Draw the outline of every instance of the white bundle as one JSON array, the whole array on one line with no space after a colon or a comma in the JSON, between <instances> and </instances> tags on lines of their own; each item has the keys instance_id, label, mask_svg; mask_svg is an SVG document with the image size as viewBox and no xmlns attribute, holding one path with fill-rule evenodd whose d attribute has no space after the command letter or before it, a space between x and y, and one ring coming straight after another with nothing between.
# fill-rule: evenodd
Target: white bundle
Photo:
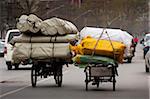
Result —
<instances>
[{"instance_id":1,"label":"white bundle","mask_svg":"<svg viewBox=\"0 0 150 99\"><path fill-rule=\"evenodd\" d=\"M43 60L53 58L63 59L64 61L68 61L66 60L70 61L71 59L71 55L70 44L68 43L16 43L14 47L12 57L12 61L13 63L17 63L24 62L26 60L31 58L32 59Z\"/></svg>"},{"instance_id":2,"label":"white bundle","mask_svg":"<svg viewBox=\"0 0 150 99\"><path fill-rule=\"evenodd\" d=\"M29 26L30 26L29 31L33 33L36 33L40 30L37 26L43 21L41 19L36 16L32 14L31 13L28 17L28 21L27 19Z\"/></svg>"},{"instance_id":3,"label":"white bundle","mask_svg":"<svg viewBox=\"0 0 150 99\"><path fill-rule=\"evenodd\" d=\"M29 25L27 21L28 17L27 15L23 15L19 18L19 22L17 24L17 29L18 27L19 31L24 32L28 31L30 26Z\"/></svg>"},{"instance_id":4,"label":"white bundle","mask_svg":"<svg viewBox=\"0 0 150 99\"><path fill-rule=\"evenodd\" d=\"M19 18L19 22L17 24L17 28L22 32L26 32L27 34L28 31L33 33L37 33L40 29L36 26L38 26L38 24L41 24L39 23L43 21L35 15L31 14L29 16L25 15L23 15Z\"/></svg>"},{"instance_id":5,"label":"white bundle","mask_svg":"<svg viewBox=\"0 0 150 99\"><path fill-rule=\"evenodd\" d=\"M51 36L56 35L62 35L66 34L77 33L78 31L75 25L74 25L70 22L57 18L52 18L50 19L49 19L42 21L40 25L38 26L41 30L42 34L47 35L53 35Z\"/></svg>"}]
</instances>

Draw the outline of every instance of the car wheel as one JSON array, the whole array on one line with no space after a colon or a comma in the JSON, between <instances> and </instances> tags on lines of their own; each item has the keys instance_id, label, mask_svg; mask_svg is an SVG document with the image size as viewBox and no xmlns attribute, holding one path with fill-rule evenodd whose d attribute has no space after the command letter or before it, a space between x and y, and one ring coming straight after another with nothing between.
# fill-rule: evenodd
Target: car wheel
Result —
<instances>
[{"instance_id":1,"label":"car wheel","mask_svg":"<svg viewBox=\"0 0 150 99\"><path fill-rule=\"evenodd\" d=\"M149 72L149 69L146 64L145 67L146 72Z\"/></svg>"},{"instance_id":2,"label":"car wheel","mask_svg":"<svg viewBox=\"0 0 150 99\"><path fill-rule=\"evenodd\" d=\"M11 62L6 62L7 68L9 70L13 69L12 68L12 66Z\"/></svg>"}]
</instances>

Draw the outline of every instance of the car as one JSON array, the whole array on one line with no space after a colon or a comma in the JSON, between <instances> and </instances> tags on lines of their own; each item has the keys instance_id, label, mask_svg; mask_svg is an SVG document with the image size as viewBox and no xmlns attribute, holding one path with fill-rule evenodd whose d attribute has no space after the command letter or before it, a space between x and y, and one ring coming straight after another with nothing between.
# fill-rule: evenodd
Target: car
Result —
<instances>
[{"instance_id":1,"label":"car","mask_svg":"<svg viewBox=\"0 0 150 99\"><path fill-rule=\"evenodd\" d=\"M132 42L129 48L126 48L128 49L124 51L128 51L124 54L124 60L127 60L128 63L131 63L132 62L132 58L136 55L134 55L135 51L135 46Z\"/></svg>"},{"instance_id":2,"label":"car","mask_svg":"<svg viewBox=\"0 0 150 99\"><path fill-rule=\"evenodd\" d=\"M11 70L14 65L15 69L17 69L19 65L20 64L12 64L11 60L12 60L13 46L9 43L14 36L19 36L21 34L19 30L17 29L11 29L13 30L8 30L6 35L5 38L4 51L4 57L7 67L8 70Z\"/></svg>"},{"instance_id":3,"label":"car","mask_svg":"<svg viewBox=\"0 0 150 99\"><path fill-rule=\"evenodd\" d=\"M144 37L142 44L143 44L143 57L144 59L146 54L149 50L150 46L150 34L146 34Z\"/></svg>"},{"instance_id":4,"label":"car","mask_svg":"<svg viewBox=\"0 0 150 99\"><path fill-rule=\"evenodd\" d=\"M145 58L145 71L148 72L150 71L150 50L146 53Z\"/></svg>"},{"instance_id":5,"label":"car","mask_svg":"<svg viewBox=\"0 0 150 99\"><path fill-rule=\"evenodd\" d=\"M2 39L0 39L0 57L3 57L4 55L4 40Z\"/></svg>"}]
</instances>

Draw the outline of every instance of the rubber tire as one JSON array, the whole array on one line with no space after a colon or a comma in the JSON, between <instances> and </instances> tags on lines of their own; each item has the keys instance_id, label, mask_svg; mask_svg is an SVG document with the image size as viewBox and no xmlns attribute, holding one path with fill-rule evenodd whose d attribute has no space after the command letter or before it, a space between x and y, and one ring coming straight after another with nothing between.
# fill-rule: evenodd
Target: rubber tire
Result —
<instances>
[{"instance_id":1,"label":"rubber tire","mask_svg":"<svg viewBox=\"0 0 150 99\"><path fill-rule=\"evenodd\" d=\"M11 62L6 62L7 68L8 70L12 70L12 66Z\"/></svg>"},{"instance_id":2,"label":"rubber tire","mask_svg":"<svg viewBox=\"0 0 150 99\"><path fill-rule=\"evenodd\" d=\"M19 64L14 64L16 70L17 69L19 68Z\"/></svg>"},{"instance_id":3,"label":"rubber tire","mask_svg":"<svg viewBox=\"0 0 150 99\"><path fill-rule=\"evenodd\" d=\"M148 74L149 71L149 67L148 69L147 65L145 65L145 69Z\"/></svg>"},{"instance_id":4,"label":"rubber tire","mask_svg":"<svg viewBox=\"0 0 150 99\"><path fill-rule=\"evenodd\" d=\"M36 71L37 71L35 66L32 66L31 71L31 79L32 87L36 87L37 79Z\"/></svg>"},{"instance_id":5,"label":"rubber tire","mask_svg":"<svg viewBox=\"0 0 150 99\"><path fill-rule=\"evenodd\" d=\"M117 90L116 89L116 81L114 76L113 78L113 91Z\"/></svg>"},{"instance_id":6,"label":"rubber tire","mask_svg":"<svg viewBox=\"0 0 150 99\"><path fill-rule=\"evenodd\" d=\"M85 88L87 92L88 90L88 75L86 71L86 77L85 82L86 86L87 87Z\"/></svg>"},{"instance_id":7,"label":"rubber tire","mask_svg":"<svg viewBox=\"0 0 150 99\"><path fill-rule=\"evenodd\" d=\"M132 61L132 58L128 58L127 61L129 63L133 62Z\"/></svg>"},{"instance_id":8,"label":"rubber tire","mask_svg":"<svg viewBox=\"0 0 150 99\"><path fill-rule=\"evenodd\" d=\"M55 76L55 81L58 86L59 87L63 86L62 85L63 74L62 73L62 66L58 66L58 68L56 69L58 69Z\"/></svg>"}]
</instances>

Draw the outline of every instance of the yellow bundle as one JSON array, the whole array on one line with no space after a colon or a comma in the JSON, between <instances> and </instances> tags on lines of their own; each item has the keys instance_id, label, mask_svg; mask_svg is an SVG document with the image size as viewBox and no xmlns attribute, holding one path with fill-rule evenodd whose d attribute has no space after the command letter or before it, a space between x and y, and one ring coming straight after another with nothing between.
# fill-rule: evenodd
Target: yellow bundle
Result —
<instances>
[{"instance_id":1,"label":"yellow bundle","mask_svg":"<svg viewBox=\"0 0 150 99\"><path fill-rule=\"evenodd\" d=\"M77 45L75 50L77 54L82 54L82 55L92 55L93 51L94 51L94 55L102 55L102 56L108 56L108 57L111 57L114 58L114 55L115 55L115 58L119 62L122 63L123 60L123 54L124 54L125 45L120 42L112 41L111 42L109 40L99 40L99 41L98 40L90 37L85 38L81 41L81 43ZM95 48L95 46L97 42L97 45L96 48ZM96 49L94 50L94 48ZM98 41L98 44L97 41Z\"/></svg>"}]
</instances>

